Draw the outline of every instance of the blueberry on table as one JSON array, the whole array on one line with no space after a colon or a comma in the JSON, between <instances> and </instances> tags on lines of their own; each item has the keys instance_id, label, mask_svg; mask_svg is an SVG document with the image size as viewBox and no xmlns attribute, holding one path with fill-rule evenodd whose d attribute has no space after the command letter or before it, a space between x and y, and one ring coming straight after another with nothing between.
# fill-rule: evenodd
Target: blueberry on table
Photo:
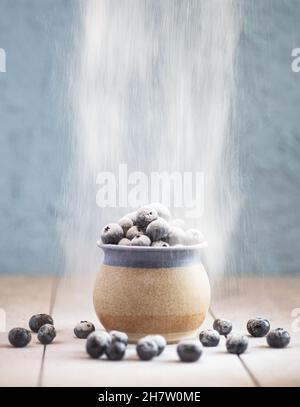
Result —
<instances>
[{"instance_id":1,"label":"blueberry on table","mask_svg":"<svg viewBox=\"0 0 300 407\"><path fill-rule=\"evenodd\" d=\"M168 208L164 205L160 203L156 202L157 203L151 203L150 206L151 207L155 209L159 217L160 217L168 221L171 219L171 214Z\"/></svg>"},{"instance_id":2,"label":"blueberry on table","mask_svg":"<svg viewBox=\"0 0 300 407\"><path fill-rule=\"evenodd\" d=\"M231 332L232 328L232 324L231 321L224 319L216 319L213 324L213 328L217 331L218 331L220 335L227 335Z\"/></svg>"},{"instance_id":3,"label":"blueberry on table","mask_svg":"<svg viewBox=\"0 0 300 407\"><path fill-rule=\"evenodd\" d=\"M169 225L166 220L162 218L158 218L150 223L147 227L146 230L146 234L151 240L152 241L157 241L164 237L168 235L169 231Z\"/></svg>"},{"instance_id":4,"label":"blueberry on table","mask_svg":"<svg viewBox=\"0 0 300 407\"><path fill-rule=\"evenodd\" d=\"M158 349L157 357L158 356L164 351L164 350L167 344L166 340L162 335L156 334L152 334L154 335L148 335L142 339L154 340L153 341L157 343Z\"/></svg>"},{"instance_id":5,"label":"blueberry on table","mask_svg":"<svg viewBox=\"0 0 300 407\"><path fill-rule=\"evenodd\" d=\"M89 355L92 358L96 358L94 359L101 357L104 353L106 349L111 343L111 336L106 332L99 332L95 331L97 332L92 332L88 337L86 343L86 351Z\"/></svg>"},{"instance_id":6,"label":"blueberry on table","mask_svg":"<svg viewBox=\"0 0 300 407\"><path fill-rule=\"evenodd\" d=\"M15 347L24 347L30 343L31 339L31 335L30 331L24 328L17 327L10 330L8 335L8 339L11 344Z\"/></svg>"},{"instance_id":7,"label":"blueberry on table","mask_svg":"<svg viewBox=\"0 0 300 407\"><path fill-rule=\"evenodd\" d=\"M262 337L266 335L269 332L270 328L270 322L266 319L265 319L258 317L259 318L254 318L249 320L247 323L247 329L250 335L254 337Z\"/></svg>"},{"instance_id":8,"label":"blueberry on table","mask_svg":"<svg viewBox=\"0 0 300 407\"><path fill-rule=\"evenodd\" d=\"M114 360L114 361L118 360L122 360L125 354L126 350L126 345L122 342L118 341L114 341L106 347L105 352L106 355L109 360Z\"/></svg>"},{"instance_id":9,"label":"blueberry on table","mask_svg":"<svg viewBox=\"0 0 300 407\"><path fill-rule=\"evenodd\" d=\"M102 229L101 234L101 239L104 245L105 244L117 244L124 236L124 232L121 226L117 223L112 223L108 224Z\"/></svg>"},{"instance_id":10,"label":"blueberry on table","mask_svg":"<svg viewBox=\"0 0 300 407\"><path fill-rule=\"evenodd\" d=\"M118 223L122 228L125 236L127 232L133 225L133 222L131 218L124 216L126 217L121 218L118 222Z\"/></svg>"},{"instance_id":11,"label":"blueberry on table","mask_svg":"<svg viewBox=\"0 0 300 407\"><path fill-rule=\"evenodd\" d=\"M46 325L44 324L49 324L53 325L54 323L53 319L50 315L46 314L36 314L32 316L29 321L29 325L30 329L34 332L38 332L41 326Z\"/></svg>"},{"instance_id":12,"label":"blueberry on table","mask_svg":"<svg viewBox=\"0 0 300 407\"><path fill-rule=\"evenodd\" d=\"M186 245L194 245L203 243L205 239L204 240L204 235L199 231L195 229L190 229L186 231L185 240Z\"/></svg>"},{"instance_id":13,"label":"blueberry on table","mask_svg":"<svg viewBox=\"0 0 300 407\"><path fill-rule=\"evenodd\" d=\"M270 347L277 348L283 348L287 346L290 342L290 335L287 331L282 328L278 328L273 330L272 330L268 333L267 338L267 342Z\"/></svg>"},{"instance_id":14,"label":"blueberry on table","mask_svg":"<svg viewBox=\"0 0 300 407\"><path fill-rule=\"evenodd\" d=\"M161 240L163 240L167 242L170 246L174 246L180 244L185 244L185 238L186 240L185 233L181 228L180 228L173 226L171 227L170 227L168 235Z\"/></svg>"},{"instance_id":15,"label":"blueberry on table","mask_svg":"<svg viewBox=\"0 0 300 407\"><path fill-rule=\"evenodd\" d=\"M152 359L158 355L158 347L157 343L153 340L151 339L147 339L146 337L141 339L137 342L136 349L138 355L141 360L148 361Z\"/></svg>"},{"instance_id":16,"label":"blueberry on table","mask_svg":"<svg viewBox=\"0 0 300 407\"><path fill-rule=\"evenodd\" d=\"M231 333L228 337L226 341L226 347L228 352L233 354L237 354L238 355L246 351L246 350L248 346L248 340L246 336L239 334L235 333Z\"/></svg>"},{"instance_id":17,"label":"blueberry on table","mask_svg":"<svg viewBox=\"0 0 300 407\"><path fill-rule=\"evenodd\" d=\"M149 246L151 245L151 241L148 236L144 235L134 237L131 241L131 246Z\"/></svg>"},{"instance_id":18,"label":"blueberry on table","mask_svg":"<svg viewBox=\"0 0 300 407\"><path fill-rule=\"evenodd\" d=\"M56 336L56 331L54 326L50 324L45 324L39 329L37 337L41 344L45 345L49 344L53 341Z\"/></svg>"},{"instance_id":19,"label":"blueberry on table","mask_svg":"<svg viewBox=\"0 0 300 407\"><path fill-rule=\"evenodd\" d=\"M213 329L208 329L202 331L199 336L200 341L204 347L213 347L218 346L218 345L220 341L220 335L218 331Z\"/></svg>"},{"instance_id":20,"label":"blueberry on table","mask_svg":"<svg viewBox=\"0 0 300 407\"><path fill-rule=\"evenodd\" d=\"M132 243L131 242L128 238L122 238L118 243L118 245L124 246L128 246Z\"/></svg>"},{"instance_id":21,"label":"blueberry on table","mask_svg":"<svg viewBox=\"0 0 300 407\"><path fill-rule=\"evenodd\" d=\"M202 353L202 346L200 342L196 341L181 341L177 346L177 352L179 357L182 362L196 362L201 357Z\"/></svg>"},{"instance_id":22,"label":"blueberry on table","mask_svg":"<svg viewBox=\"0 0 300 407\"><path fill-rule=\"evenodd\" d=\"M157 212L153 207L149 206L144 206L139 209L138 208L137 214L136 223L139 227L144 228L146 228L148 225L150 223L158 218L158 216Z\"/></svg>"},{"instance_id":23,"label":"blueberry on table","mask_svg":"<svg viewBox=\"0 0 300 407\"><path fill-rule=\"evenodd\" d=\"M151 244L152 247L169 247L169 244L168 243L161 240L153 242Z\"/></svg>"},{"instance_id":24,"label":"blueberry on table","mask_svg":"<svg viewBox=\"0 0 300 407\"><path fill-rule=\"evenodd\" d=\"M86 339L91 332L95 331L95 327L92 322L86 321L81 321L75 326L74 331L75 336L81 339Z\"/></svg>"},{"instance_id":25,"label":"blueberry on table","mask_svg":"<svg viewBox=\"0 0 300 407\"><path fill-rule=\"evenodd\" d=\"M113 330L109 332L110 336L111 336L112 342L121 342L127 346L128 342L128 335L124 332L119 331L115 330Z\"/></svg>"},{"instance_id":26,"label":"blueberry on table","mask_svg":"<svg viewBox=\"0 0 300 407\"><path fill-rule=\"evenodd\" d=\"M143 235L144 233L142 229L136 226L131 227L128 231L127 230L126 238L130 240L131 240L135 237Z\"/></svg>"}]
</instances>

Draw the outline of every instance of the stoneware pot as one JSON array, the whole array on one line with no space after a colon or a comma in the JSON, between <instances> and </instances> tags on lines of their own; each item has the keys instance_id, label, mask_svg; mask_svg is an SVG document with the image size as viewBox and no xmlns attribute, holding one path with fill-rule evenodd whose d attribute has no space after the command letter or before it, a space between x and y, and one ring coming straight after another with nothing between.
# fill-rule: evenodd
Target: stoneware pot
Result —
<instances>
[{"instance_id":1,"label":"stoneware pot","mask_svg":"<svg viewBox=\"0 0 300 407\"><path fill-rule=\"evenodd\" d=\"M162 334L169 343L193 337L197 334L198 329L204 320L210 304L210 287L208 277L201 261L201 253L205 245L201 245L164 248L109 245L100 245L104 253L104 260L96 279L94 291L94 306L98 317L105 329L122 331L128 334L130 342L134 342L147 334Z\"/></svg>"}]
</instances>

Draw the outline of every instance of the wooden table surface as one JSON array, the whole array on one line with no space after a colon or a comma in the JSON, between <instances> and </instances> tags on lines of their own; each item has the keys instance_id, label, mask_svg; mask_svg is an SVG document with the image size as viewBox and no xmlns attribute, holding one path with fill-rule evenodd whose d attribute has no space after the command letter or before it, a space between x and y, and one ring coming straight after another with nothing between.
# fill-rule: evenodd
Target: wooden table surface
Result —
<instances>
[{"instance_id":1,"label":"wooden table surface","mask_svg":"<svg viewBox=\"0 0 300 407\"><path fill-rule=\"evenodd\" d=\"M212 327L213 317L222 317L231 319L234 325L234 330L246 333L246 321L253 316L263 316L270 319L272 327L284 327L289 331L292 337L291 343L287 349L272 349L267 346L265 338L249 338L249 349L241 357L226 353L224 337L217 348L204 348L204 352L199 362L190 364L179 363L175 345L169 345L161 356L150 362L143 362L138 359L133 345L129 345L125 360L118 362L112 362L105 359L93 360L85 354L85 341L74 337L73 328L76 323L83 319L91 320L101 329L94 312L92 304L93 277L54 278L20 277L0 277L0 328L3 324L4 311L6 315L6 331L0 333L0 386L147 386L300 386L300 318L296 319L296 315L300 313L300 278L229 278L214 282L211 309L201 329ZM56 341L45 347L38 343L35 333L28 347L19 349L9 346L6 332L17 325L27 327L30 315L42 312L52 312L57 330Z\"/></svg>"}]
</instances>

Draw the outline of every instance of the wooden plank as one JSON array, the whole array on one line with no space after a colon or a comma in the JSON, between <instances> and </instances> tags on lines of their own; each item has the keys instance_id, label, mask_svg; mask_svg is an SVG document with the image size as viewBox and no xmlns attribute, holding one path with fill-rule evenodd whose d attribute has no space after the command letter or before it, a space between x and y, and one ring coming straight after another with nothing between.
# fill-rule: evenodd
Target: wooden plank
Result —
<instances>
[{"instance_id":1,"label":"wooden plank","mask_svg":"<svg viewBox=\"0 0 300 407\"><path fill-rule=\"evenodd\" d=\"M169 345L164 353L158 358L150 362L144 362L137 359L134 345L129 345L125 359L121 362L112 362L105 359L92 360L85 354L85 340L75 339L72 331L75 324L82 319L97 321L92 304L92 298L93 280L81 277L74 279L64 279L59 288L53 315L56 322L58 333L56 342L47 347L45 358L42 386L174 386L251 386L252 382L236 357L228 354L225 350L224 342L217 348L205 349L203 356L199 362L192 364L179 363L175 345ZM212 320L209 315L201 329L212 326ZM101 329L100 323L96 323L97 327Z\"/></svg>"},{"instance_id":2,"label":"wooden plank","mask_svg":"<svg viewBox=\"0 0 300 407\"><path fill-rule=\"evenodd\" d=\"M31 343L25 348L13 348L8 342L7 333L11 328L19 326L27 328L29 319L33 314L43 312L48 312L50 298L51 282L50 278L19 277L1 277L0 282L0 308L4 310L6 315L6 323L5 332L0 332L0 386L36 386L38 382L42 356L44 347L37 342L36 335L34 333Z\"/></svg>"}]
</instances>

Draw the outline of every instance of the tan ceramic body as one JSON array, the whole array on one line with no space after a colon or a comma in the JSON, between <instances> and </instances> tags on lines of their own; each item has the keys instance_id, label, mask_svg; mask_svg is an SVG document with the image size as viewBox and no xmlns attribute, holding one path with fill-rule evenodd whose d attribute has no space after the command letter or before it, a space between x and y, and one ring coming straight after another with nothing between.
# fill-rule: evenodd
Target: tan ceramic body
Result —
<instances>
[{"instance_id":1,"label":"tan ceramic body","mask_svg":"<svg viewBox=\"0 0 300 407\"><path fill-rule=\"evenodd\" d=\"M168 342L175 342L182 339L194 337L205 318L210 304L210 287L208 278L204 267L200 263L187 266L166 268L136 268L102 265L96 279L94 291L94 305L98 318L107 330L119 330L127 333L130 341L134 342L146 334L163 334Z\"/></svg>"}]
</instances>

